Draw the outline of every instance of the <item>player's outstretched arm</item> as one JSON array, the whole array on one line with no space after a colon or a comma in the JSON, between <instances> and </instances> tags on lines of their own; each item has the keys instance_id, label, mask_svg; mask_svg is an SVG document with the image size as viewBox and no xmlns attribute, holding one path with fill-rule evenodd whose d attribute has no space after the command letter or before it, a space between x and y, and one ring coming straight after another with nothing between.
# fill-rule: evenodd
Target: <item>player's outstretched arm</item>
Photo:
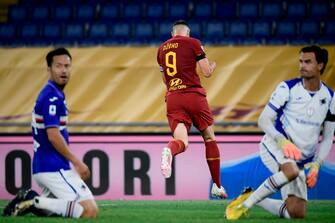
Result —
<instances>
[{"instance_id":1,"label":"player's outstretched arm","mask_svg":"<svg viewBox=\"0 0 335 223\"><path fill-rule=\"evenodd\" d=\"M315 158L314 161L306 165L306 168L309 169L306 179L306 183L309 188L313 188L316 185L318 177L318 173L320 168L320 166L328 155L332 147L334 131L335 131L335 122L332 122L326 121L324 125L322 141L320 144L320 147L319 152Z\"/></svg>"},{"instance_id":2,"label":"player's outstretched arm","mask_svg":"<svg viewBox=\"0 0 335 223\"><path fill-rule=\"evenodd\" d=\"M58 128L54 127L55 128L47 128L47 132L48 138L51 143L57 151L73 164L74 167L80 176L83 180L87 179L90 175L90 172L86 164L85 164L80 160L73 154L71 152L68 147L68 146L65 141Z\"/></svg>"},{"instance_id":3,"label":"player's outstretched arm","mask_svg":"<svg viewBox=\"0 0 335 223\"><path fill-rule=\"evenodd\" d=\"M216 63L212 61L209 61L206 57L198 61L198 63L204 76L208 78L211 76L214 71L216 67Z\"/></svg>"},{"instance_id":4,"label":"player's outstretched arm","mask_svg":"<svg viewBox=\"0 0 335 223\"><path fill-rule=\"evenodd\" d=\"M320 144L319 151L319 152L316 157L315 160L321 164L326 158L328 155L332 147L333 142L333 138L335 130L335 122L331 121L327 121L324 123L324 127L322 133L322 140Z\"/></svg>"}]
</instances>

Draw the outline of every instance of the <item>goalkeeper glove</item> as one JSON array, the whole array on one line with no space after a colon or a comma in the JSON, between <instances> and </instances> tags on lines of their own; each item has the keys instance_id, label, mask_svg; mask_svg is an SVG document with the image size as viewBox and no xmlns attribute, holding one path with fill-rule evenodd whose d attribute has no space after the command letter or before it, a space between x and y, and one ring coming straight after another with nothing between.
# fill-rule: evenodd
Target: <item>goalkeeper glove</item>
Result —
<instances>
[{"instance_id":1,"label":"goalkeeper glove","mask_svg":"<svg viewBox=\"0 0 335 223\"><path fill-rule=\"evenodd\" d=\"M319 169L320 169L320 165L319 163L314 161L314 162L309 163L305 165L305 168L309 169L309 171L306 179L306 183L309 188L313 188L315 185L317 181Z\"/></svg>"},{"instance_id":2,"label":"goalkeeper glove","mask_svg":"<svg viewBox=\"0 0 335 223\"><path fill-rule=\"evenodd\" d=\"M290 158L296 160L300 160L301 158L301 152L292 142L288 140L284 137L281 137L277 142L278 146L283 150L284 155L286 158Z\"/></svg>"}]
</instances>

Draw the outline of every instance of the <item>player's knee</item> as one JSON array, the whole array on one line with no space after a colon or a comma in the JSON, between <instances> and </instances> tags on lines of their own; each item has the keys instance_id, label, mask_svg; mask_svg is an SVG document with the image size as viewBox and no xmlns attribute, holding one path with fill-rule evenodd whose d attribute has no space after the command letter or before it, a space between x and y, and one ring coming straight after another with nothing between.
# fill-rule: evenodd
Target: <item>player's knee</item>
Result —
<instances>
[{"instance_id":1,"label":"player's knee","mask_svg":"<svg viewBox=\"0 0 335 223\"><path fill-rule=\"evenodd\" d=\"M290 163L290 165L284 165L282 168L282 170L287 178L288 178L289 181L291 181L295 179L299 176L299 169L296 164Z\"/></svg>"},{"instance_id":2,"label":"player's knee","mask_svg":"<svg viewBox=\"0 0 335 223\"><path fill-rule=\"evenodd\" d=\"M292 171L291 176L292 180L297 178L299 176L299 172L300 172L297 166L296 168L292 169Z\"/></svg>"},{"instance_id":3,"label":"player's knee","mask_svg":"<svg viewBox=\"0 0 335 223\"><path fill-rule=\"evenodd\" d=\"M291 181L295 179L299 176L299 169L293 169L288 173L287 178Z\"/></svg>"},{"instance_id":4,"label":"player's knee","mask_svg":"<svg viewBox=\"0 0 335 223\"><path fill-rule=\"evenodd\" d=\"M298 209L290 210L289 213L290 217L293 218L304 218L305 216L305 210L297 208Z\"/></svg>"},{"instance_id":5,"label":"player's knee","mask_svg":"<svg viewBox=\"0 0 335 223\"><path fill-rule=\"evenodd\" d=\"M306 201L303 199L293 196L289 196L286 201L287 207L288 212L291 218L304 218L305 216L306 205Z\"/></svg>"},{"instance_id":6,"label":"player's knee","mask_svg":"<svg viewBox=\"0 0 335 223\"><path fill-rule=\"evenodd\" d=\"M188 147L188 141L183 141L184 145L184 151L186 151Z\"/></svg>"},{"instance_id":7,"label":"player's knee","mask_svg":"<svg viewBox=\"0 0 335 223\"><path fill-rule=\"evenodd\" d=\"M216 141L215 137L211 138L213 137L207 137L209 138L205 138L204 141L207 142Z\"/></svg>"},{"instance_id":8,"label":"player's knee","mask_svg":"<svg viewBox=\"0 0 335 223\"><path fill-rule=\"evenodd\" d=\"M216 140L214 132L211 126L208 127L208 128L201 132L201 134L203 138L204 141L207 142L214 141Z\"/></svg>"},{"instance_id":9,"label":"player's knee","mask_svg":"<svg viewBox=\"0 0 335 223\"><path fill-rule=\"evenodd\" d=\"M85 207L84 211L82 215L83 218L96 218L98 215L99 210L98 210L97 206L93 205L95 206L91 205L93 206L89 206Z\"/></svg>"}]
</instances>

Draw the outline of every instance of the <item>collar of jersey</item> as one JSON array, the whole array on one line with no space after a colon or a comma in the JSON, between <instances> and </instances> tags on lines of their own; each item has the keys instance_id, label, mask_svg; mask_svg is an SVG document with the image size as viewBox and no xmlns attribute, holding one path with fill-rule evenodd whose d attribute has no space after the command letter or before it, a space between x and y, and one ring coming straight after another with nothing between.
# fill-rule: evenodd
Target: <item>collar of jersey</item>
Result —
<instances>
[{"instance_id":1,"label":"collar of jersey","mask_svg":"<svg viewBox=\"0 0 335 223\"><path fill-rule=\"evenodd\" d=\"M48 80L48 84L54 88L55 90L56 88L56 91L62 95L64 94L63 91L60 90L55 82L51 80Z\"/></svg>"}]
</instances>

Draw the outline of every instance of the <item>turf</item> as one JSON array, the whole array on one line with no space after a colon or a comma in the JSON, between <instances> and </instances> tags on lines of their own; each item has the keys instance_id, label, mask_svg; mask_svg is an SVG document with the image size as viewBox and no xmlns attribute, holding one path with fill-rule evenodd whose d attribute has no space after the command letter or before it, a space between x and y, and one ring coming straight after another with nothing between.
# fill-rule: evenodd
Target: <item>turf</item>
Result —
<instances>
[{"instance_id":1,"label":"turf","mask_svg":"<svg viewBox=\"0 0 335 223\"><path fill-rule=\"evenodd\" d=\"M229 222L224 217L224 213L223 213L227 203L226 201L218 201L213 201L99 201L98 203L100 211L98 218L94 220L80 219L79 222L111 222L116 223L120 222L125 223L130 222L135 223L148 223L152 222L157 223L171 222L180 223L194 222L203 223L210 222L214 223L223 222ZM293 222L335 222L335 201L310 201L308 205L306 219L296 220ZM272 223L283 222L288 222L287 220L278 218L255 206L250 212L248 217L238 221L241 222L248 222L253 223L268 222ZM58 217L48 218L42 218L31 215L27 215L22 217L0 217L0 222L9 222L13 223L18 222L27 223L32 222L36 223L60 222L64 222L64 219ZM0 201L1 212L7 201ZM78 222L78 220L70 219L65 222Z\"/></svg>"}]
</instances>

